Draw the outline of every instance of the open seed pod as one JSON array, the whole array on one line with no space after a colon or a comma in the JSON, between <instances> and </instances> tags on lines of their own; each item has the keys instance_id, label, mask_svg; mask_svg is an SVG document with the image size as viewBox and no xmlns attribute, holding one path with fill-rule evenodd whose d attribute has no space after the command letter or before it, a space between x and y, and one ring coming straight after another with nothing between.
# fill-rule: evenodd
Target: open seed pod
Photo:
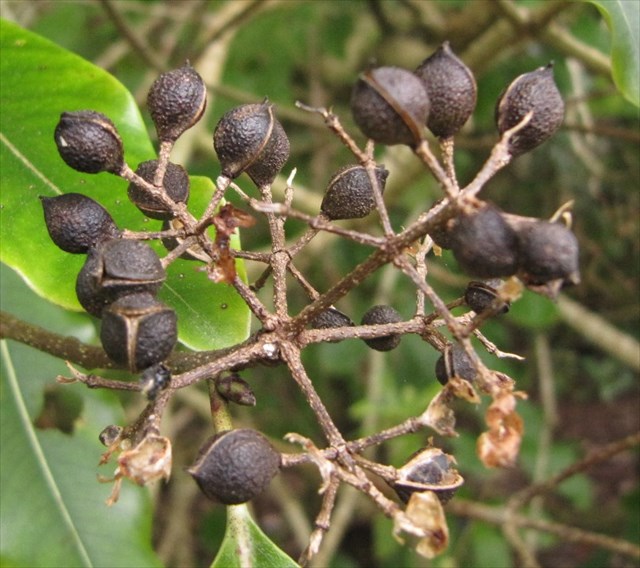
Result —
<instances>
[{"instance_id":1,"label":"open seed pod","mask_svg":"<svg viewBox=\"0 0 640 568\"><path fill-rule=\"evenodd\" d=\"M429 98L422 82L418 77L409 71L398 67L381 67L363 72L354 86L350 103L354 120L362 132L369 138L377 142L388 145L405 144L412 146L418 145L424 136L424 128L429 114L430 106Z\"/></svg>"},{"instance_id":2,"label":"open seed pod","mask_svg":"<svg viewBox=\"0 0 640 568\"><path fill-rule=\"evenodd\" d=\"M430 491L435 492L442 504L447 503L453 496L456 491L465 481L454 467L455 461L453 457L445 453L441 449L432 447L417 451L403 467L398 470L398 476L392 486L402 501L407 503L413 493L418 492Z\"/></svg>"},{"instance_id":3,"label":"open seed pod","mask_svg":"<svg viewBox=\"0 0 640 568\"><path fill-rule=\"evenodd\" d=\"M447 384L450 378L456 376L469 382L473 382L478 374L475 366L463 347L460 344L456 343L451 345L447 345L442 354L436 362L435 371L437 380L443 385Z\"/></svg>"},{"instance_id":4,"label":"open seed pod","mask_svg":"<svg viewBox=\"0 0 640 568\"><path fill-rule=\"evenodd\" d=\"M499 279L494 279L486 281L472 281L467 284L464 295L465 302L477 315L490 308L495 308L495 315L503 314L509 311L510 303L501 300L498 293L498 289L503 282Z\"/></svg>"},{"instance_id":5,"label":"open seed pod","mask_svg":"<svg viewBox=\"0 0 640 568\"><path fill-rule=\"evenodd\" d=\"M259 104L247 104L236 107L225 113L216 126L214 133L214 147L222 167L222 174L233 179L245 171L258 187L271 184L288 159L290 148L289 140L281 124L275 117L273 105L266 100Z\"/></svg>"}]
</instances>

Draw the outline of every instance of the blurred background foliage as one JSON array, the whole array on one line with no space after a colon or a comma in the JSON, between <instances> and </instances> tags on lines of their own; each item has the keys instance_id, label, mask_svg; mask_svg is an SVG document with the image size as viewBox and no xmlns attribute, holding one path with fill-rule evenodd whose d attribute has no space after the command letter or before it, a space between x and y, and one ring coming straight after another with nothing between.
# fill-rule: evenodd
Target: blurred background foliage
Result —
<instances>
[{"instance_id":1,"label":"blurred background foliage","mask_svg":"<svg viewBox=\"0 0 640 568\"><path fill-rule=\"evenodd\" d=\"M296 109L295 101L333 108L357 139L365 142L353 126L348 108L351 87L358 73L372 63L414 68L446 39L478 77L477 113L456 140L456 166L461 184L472 179L497 139L493 119L495 100L513 77L554 61L556 78L567 105L565 126L551 141L513 163L490 182L481 195L508 211L545 218L572 199L575 227L582 249L582 284L566 292L556 304L527 292L506 315L485 325L484 332L500 349L527 357L524 363L481 354L491 367L508 373L530 397L519 406L525 421L525 436L518 467L503 471L486 470L475 456L475 440L483 428L483 408L457 405L459 438L433 440L455 456L466 482L458 497L499 506L515 491L560 472L591 449L636 432L639 425L638 351L640 166L638 109L621 97L608 73L611 34L596 7L583 2L462 0L314 1L273 0L87 1L2 1L2 15L111 71L135 95L145 115L146 90L158 73L190 60L211 88L206 118L179 141L172 158L194 174L216 178L220 171L212 146L212 132L219 117L233 105L270 98L291 140L292 153L284 174L296 167L294 207L315 214L332 172L353 159L316 117ZM355 341L311 346L304 355L312 380L346 437L366 435L420 413L438 390L433 371L438 354L417 337L407 336L396 351L380 354ZM451 549L429 563L391 538L391 523L353 491L344 490L317 565L342 567L455 566L496 567L518 565L517 557L499 525L450 513ZM154 494L153 544L166 566L208 566L221 540L225 510L204 500L183 470L210 432L205 392L194 388L181 396L164 424L176 450L173 479ZM636 542L640 539L638 451L622 453L562 483L523 513ZM317 472L312 467L284 472L267 493L252 504L262 529L296 558L319 505ZM236 426L254 426L278 441L290 430L321 440L313 416L283 370L255 368L244 373L259 398L256 409L234 409ZM440 197L440 189L406 148L376 148L378 158L390 171L385 197L397 230ZM320 234L295 261L320 291L369 253L367 248ZM533 530L524 536L543 566L634 566L628 557ZM414 314L414 286L388 266L337 305L356 322L372 303L390 303L407 318ZM467 281L447 252L429 261L429 281L447 302L460 296ZM377 447L377 459L398 465L428 440L428 431ZM244 247L252 251L269 247L267 224L262 221L242 235ZM74 315L78 337L86 337L87 317ZM306 298L292 286L292 311L304 305ZM379 232L373 216L354 224ZM287 223L291 239L305 229L300 223ZM259 275L261 267L247 266L250 281ZM122 396L125 412L140 405ZM280 197L285 181L278 179L273 189ZM239 184L253 196L251 184L240 178ZM623 353L621 336L632 349Z\"/></svg>"}]
</instances>

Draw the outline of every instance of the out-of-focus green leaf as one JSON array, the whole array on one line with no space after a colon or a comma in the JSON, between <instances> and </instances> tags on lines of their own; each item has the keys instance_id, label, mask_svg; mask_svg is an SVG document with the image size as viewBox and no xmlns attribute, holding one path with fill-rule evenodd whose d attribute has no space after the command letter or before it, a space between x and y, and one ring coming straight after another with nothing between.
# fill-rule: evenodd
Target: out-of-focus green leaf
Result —
<instances>
[{"instance_id":1,"label":"out-of-focus green leaf","mask_svg":"<svg viewBox=\"0 0 640 568\"><path fill-rule=\"evenodd\" d=\"M17 566L57 567L62 566L160 566L150 546L150 524L142 492L129 486L121 496L121 506L107 508L104 502L109 490L97 482L95 465L99 452L90 412L99 410L98 415L105 415L105 408L97 409L90 404L85 408L86 423L78 426L72 437L55 430L37 431L26 409L21 383L29 380L28 376L18 377L14 369L10 345L4 340L1 344L3 367L0 397L0 449L1 457L0 478L1 511L0 548L3 556Z\"/></svg>"},{"instance_id":2,"label":"out-of-focus green leaf","mask_svg":"<svg viewBox=\"0 0 640 568\"><path fill-rule=\"evenodd\" d=\"M84 255L70 255L58 249L49 239L38 195L51 196L69 192L84 193L97 200L109 210L119 226L134 230L150 229L151 223L127 199L125 181L106 173L94 175L79 173L66 166L59 156L52 136L61 112L88 108L102 112L114 121L123 139L127 161L134 165L154 157L154 151L135 102L129 92L112 76L84 60L35 35L2 20L0 71L1 84L0 158L2 169L2 194L0 206L0 259L18 272L37 293L68 309L80 310L75 294L75 279L84 261ZM225 347L243 340L248 334L249 310L230 286L210 282L204 273L195 271L193 263L178 261L170 270L162 297L178 311L180 340L189 347L200 350ZM192 178L192 204L194 210L203 211L214 186L208 178Z\"/></svg>"},{"instance_id":3,"label":"out-of-focus green leaf","mask_svg":"<svg viewBox=\"0 0 640 568\"><path fill-rule=\"evenodd\" d=\"M640 106L640 3L636 0L586 0L596 6L609 26L612 36L611 49L612 71L614 82L625 98L637 106Z\"/></svg>"},{"instance_id":4,"label":"out-of-focus green leaf","mask_svg":"<svg viewBox=\"0 0 640 568\"><path fill-rule=\"evenodd\" d=\"M111 486L98 484L96 464L103 449L98 440L98 433L108 424L123 422L124 418L118 397L114 393L87 389L82 385L56 386L55 375L69 372L63 362L26 346L7 340L0 342L2 364L0 395L0 565L20 567L71 566L159 566L159 561L151 549L151 513L146 491L125 483L119 504L109 509L104 503ZM0 270L2 307L25 320L37 324L49 323L56 332L90 338L94 331L87 316L67 312L27 290L17 274L3 265ZM43 412L44 391L56 390L79 403L80 416L73 424L73 435L66 435L55 429L39 429L34 425ZM108 476L114 472L112 463L101 472Z\"/></svg>"},{"instance_id":5,"label":"out-of-focus green leaf","mask_svg":"<svg viewBox=\"0 0 640 568\"><path fill-rule=\"evenodd\" d=\"M556 304L547 298L529 291L524 291L522 297L513 303L507 317L510 320L523 327L533 330L543 330L548 329L560 320Z\"/></svg>"},{"instance_id":6,"label":"out-of-focus green leaf","mask_svg":"<svg viewBox=\"0 0 640 568\"><path fill-rule=\"evenodd\" d=\"M246 566L254 566L262 568L294 568L299 566L269 539L253 521L246 505L227 506L227 525L222 545L211 566L213 568L242 568Z\"/></svg>"}]
</instances>

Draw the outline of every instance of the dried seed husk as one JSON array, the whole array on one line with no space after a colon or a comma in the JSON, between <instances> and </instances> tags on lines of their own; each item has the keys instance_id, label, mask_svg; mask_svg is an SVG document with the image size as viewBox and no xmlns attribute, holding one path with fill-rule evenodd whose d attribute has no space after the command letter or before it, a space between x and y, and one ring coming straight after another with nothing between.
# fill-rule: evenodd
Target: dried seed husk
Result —
<instances>
[{"instance_id":1,"label":"dried seed husk","mask_svg":"<svg viewBox=\"0 0 640 568\"><path fill-rule=\"evenodd\" d=\"M416 69L415 73L422 80L428 95L430 103L430 110L426 124L430 131L436 136L443 139L455 135L467 121L475 109L477 98L477 87L475 79L470 69L453 53L448 42L444 42L439 48Z\"/></svg>"},{"instance_id":2,"label":"dried seed husk","mask_svg":"<svg viewBox=\"0 0 640 568\"><path fill-rule=\"evenodd\" d=\"M353 117L356 123L365 136L377 142L388 145L404 144L412 146L418 145L424 139L424 125L426 124L430 108L429 98L422 82L418 77L409 71L398 67L380 67L361 74L353 89L350 103Z\"/></svg>"},{"instance_id":3,"label":"dried seed husk","mask_svg":"<svg viewBox=\"0 0 640 568\"><path fill-rule=\"evenodd\" d=\"M138 372L161 362L169 356L177 341L177 317L174 310L165 305L149 293L139 293L121 297L103 310L100 336L102 345L109 358L118 365L132 372Z\"/></svg>"},{"instance_id":4,"label":"dried seed husk","mask_svg":"<svg viewBox=\"0 0 640 568\"><path fill-rule=\"evenodd\" d=\"M335 172L328 184L326 192L321 205L321 210L330 220L353 219L365 217L374 209L376 204L372 185L365 167L356 164L346 166ZM384 191L386 181L389 172L382 165L375 167L375 175L381 192Z\"/></svg>"},{"instance_id":5,"label":"dried seed husk","mask_svg":"<svg viewBox=\"0 0 640 568\"><path fill-rule=\"evenodd\" d=\"M150 194L143 186L131 182L128 187L128 195L131 201L147 216L154 219L163 220L170 219L174 216L171 210L159 199ZM187 203L189 197L190 183L188 173L182 166L169 162L162 183L162 188L168 197L177 203ZM135 173L149 183L153 184L155 175L158 165L158 160L151 160L140 163Z\"/></svg>"},{"instance_id":6,"label":"dried seed husk","mask_svg":"<svg viewBox=\"0 0 640 568\"><path fill-rule=\"evenodd\" d=\"M209 439L203 446L193 466L188 470L204 494L211 499L229 505L244 503L254 498L265 490L273 478L279 471L281 464L280 454L275 450L265 436L252 429L239 429L221 432Z\"/></svg>"},{"instance_id":7,"label":"dried seed husk","mask_svg":"<svg viewBox=\"0 0 640 568\"><path fill-rule=\"evenodd\" d=\"M80 172L93 174L105 171L116 174L120 172L124 166L124 157L123 144L119 134L113 122L103 114L92 110L84 110L71 112L62 112L54 133L54 138L60 155L67 165Z\"/></svg>"},{"instance_id":8,"label":"dried seed husk","mask_svg":"<svg viewBox=\"0 0 640 568\"><path fill-rule=\"evenodd\" d=\"M222 174L233 180L245 171L258 187L271 184L288 159L290 147L288 138L281 124L275 117L273 105L267 101L259 104L249 104L238 106L225 113L216 126L214 133L214 147L222 168Z\"/></svg>"},{"instance_id":9,"label":"dried seed husk","mask_svg":"<svg viewBox=\"0 0 640 568\"><path fill-rule=\"evenodd\" d=\"M527 152L541 144L553 135L561 125L564 117L564 102L553 78L553 66L550 62L548 65L518 76L508 87L500 97L497 103L495 113L496 122L500 135L517 125L529 112L533 113L532 118L526 126L512 136L509 142L509 152L514 157Z\"/></svg>"},{"instance_id":10,"label":"dried seed husk","mask_svg":"<svg viewBox=\"0 0 640 568\"><path fill-rule=\"evenodd\" d=\"M46 226L52 241L63 251L75 254L86 253L103 240L117 238L120 232L108 211L100 204L87 196L76 193L68 193L53 197L40 196L43 207Z\"/></svg>"},{"instance_id":11,"label":"dried seed husk","mask_svg":"<svg viewBox=\"0 0 640 568\"><path fill-rule=\"evenodd\" d=\"M206 87L202 78L188 62L184 66L161 74L154 82L149 91L147 99L147 105L156 128L159 140L163 142L175 142L179 136L198 122L202 116L206 107Z\"/></svg>"}]
</instances>

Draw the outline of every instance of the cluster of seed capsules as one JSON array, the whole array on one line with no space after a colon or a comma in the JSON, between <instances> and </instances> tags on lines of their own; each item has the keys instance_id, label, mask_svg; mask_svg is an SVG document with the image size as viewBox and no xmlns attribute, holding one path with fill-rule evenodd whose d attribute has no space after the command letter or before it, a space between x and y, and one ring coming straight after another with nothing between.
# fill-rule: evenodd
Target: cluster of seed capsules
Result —
<instances>
[{"instance_id":1,"label":"cluster of seed capsules","mask_svg":"<svg viewBox=\"0 0 640 568\"><path fill-rule=\"evenodd\" d=\"M106 353L116 365L166 382L171 375L163 363L178 341L176 312L158 300L157 293L166 277L164 266L155 251L144 242L125 238L105 208L85 195L72 193L42 199L47 227L52 240L65 252L88 255L76 283L77 299L90 314L102 319L101 340ZM451 248L463 271L483 281L471 281L465 293L466 304L476 312L503 313L509 307L498 295L499 279L517 275L526 285L554 291L578 280L578 246L574 235L564 224L506 214L495 206L476 199L430 235L441 248ZM351 103L353 118L363 133L375 142L387 145L404 144L414 148L425 140L425 127L442 141L454 137L476 108L477 88L473 74L445 43L413 72L396 67L381 67L364 72L353 88ZM114 123L100 112L86 110L62 113L54 138L61 157L69 166L83 173L109 172L129 180L128 197L148 217L162 221L165 230L182 226L176 212L184 212L189 196L189 175L180 165L153 160L141 163L134 173L125 162L123 144ZM271 184L289 158L289 140L270 103L244 104L228 111L219 121L212 137L223 175L233 180L245 172L259 188ZM220 435L211 440L191 472L206 493L226 503L244 502L262 490L280 467L278 455L261 434L234 430L224 435L250 437L250 444L222 443ZM496 104L496 123L501 135L528 117L528 122L508 139L512 158L533 149L554 134L562 122L564 107L549 65L514 79ZM206 104L206 88L199 74L188 64L159 76L150 88L147 103L161 146L169 147L202 117ZM365 166L349 163L331 175L321 205L320 216L332 221L366 217L376 208L375 192ZM267 466L253 468L250 482L244 473L210 474L211 452L243 445L256 449L255 463ZM437 379L444 384L453 375L472 381L476 371L461 347L449 344L436 366ZM362 325L400 322L403 318L392 306L374 306L362 317ZM354 325L348 316L331 307L310 323L314 328ZM372 349L387 351L398 346L401 336L393 334L364 340ZM442 475L459 482L448 458L430 455L428 462L439 464ZM419 484L424 460L413 459L405 485ZM381 164L374 169L379 190L383 192L389 172ZM247 463L244 453L236 460L226 455L225 464ZM169 250L177 245L174 239L162 240ZM425 482L433 489L431 466ZM232 479L227 485L211 479Z\"/></svg>"}]
</instances>

